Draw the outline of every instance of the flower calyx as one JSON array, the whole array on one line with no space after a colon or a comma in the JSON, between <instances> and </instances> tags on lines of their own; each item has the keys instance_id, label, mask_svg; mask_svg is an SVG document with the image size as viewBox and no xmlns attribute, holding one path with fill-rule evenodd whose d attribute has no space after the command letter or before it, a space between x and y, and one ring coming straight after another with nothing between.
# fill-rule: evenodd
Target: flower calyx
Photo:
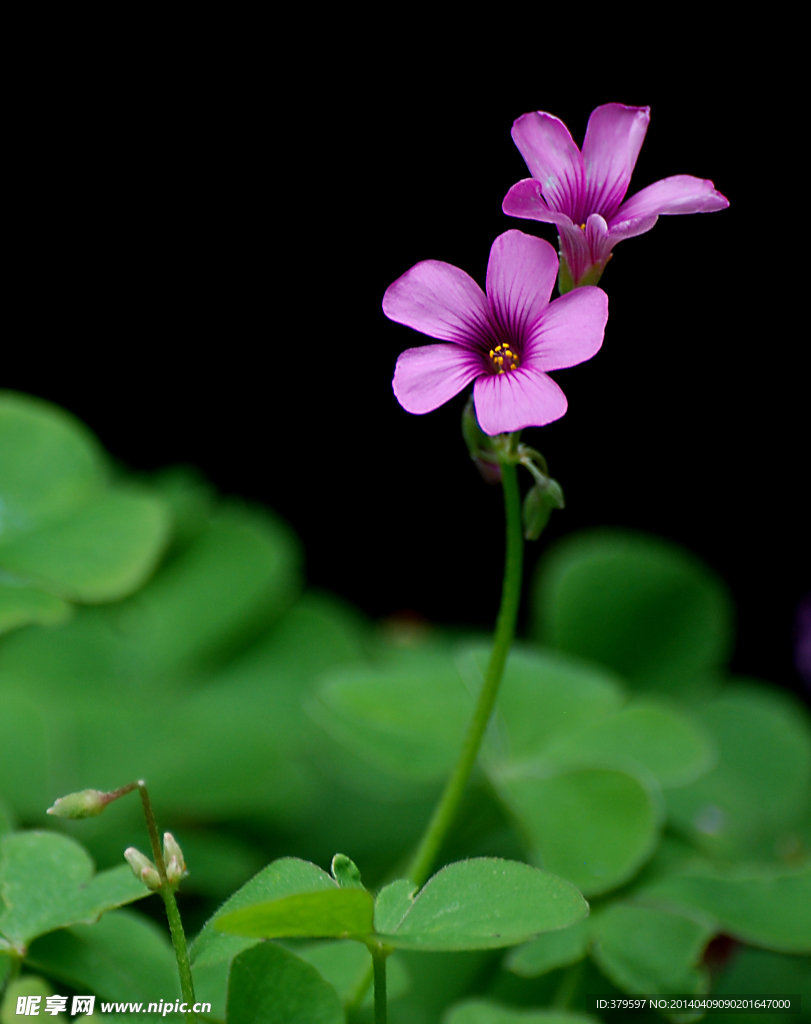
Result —
<instances>
[{"instance_id":1,"label":"flower calyx","mask_svg":"<svg viewBox=\"0 0 811 1024\"><path fill-rule=\"evenodd\" d=\"M518 436L517 432L492 436L485 433L480 427L476 414L473 397L471 396L466 403L462 416L462 433L471 458L485 482L489 484L501 484L501 464L518 462L514 443Z\"/></svg>"}]
</instances>

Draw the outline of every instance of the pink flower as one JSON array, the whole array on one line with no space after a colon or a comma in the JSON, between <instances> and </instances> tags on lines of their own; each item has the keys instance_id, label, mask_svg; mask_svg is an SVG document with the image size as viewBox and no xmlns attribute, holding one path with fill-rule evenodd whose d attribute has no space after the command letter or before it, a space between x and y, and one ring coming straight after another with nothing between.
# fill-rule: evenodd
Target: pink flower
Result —
<instances>
[{"instance_id":1,"label":"pink flower","mask_svg":"<svg viewBox=\"0 0 811 1024\"><path fill-rule=\"evenodd\" d=\"M598 281L616 243L651 230L659 215L686 214L715 211L728 207L728 200L714 189L713 182L688 175L676 175L653 183L623 202L650 119L648 107L630 107L611 102L595 109L590 116L581 153L563 122L546 112L527 113L515 120L511 134L532 175L511 187L502 205L506 214L558 225L561 255L561 291Z\"/></svg>"},{"instance_id":2,"label":"pink flower","mask_svg":"<svg viewBox=\"0 0 811 1024\"><path fill-rule=\"evenodd\" d=\"M607 316L607 296L598 288L586 287L549 303L558 268L558 260L550 243L513 229L499 236L492 245L488 266L485 294L471 277L455 266L432 259L418 263L386 289L382 308L389 318L445 342L406 350L397 361L393 382L395 396L406 411L420 415L435 410L474 381L474 402L480 427L490 435L546 424L565 415L567 398L546 371L572 366L591 358L601 347Z\"/></svg>"}]
</instances>

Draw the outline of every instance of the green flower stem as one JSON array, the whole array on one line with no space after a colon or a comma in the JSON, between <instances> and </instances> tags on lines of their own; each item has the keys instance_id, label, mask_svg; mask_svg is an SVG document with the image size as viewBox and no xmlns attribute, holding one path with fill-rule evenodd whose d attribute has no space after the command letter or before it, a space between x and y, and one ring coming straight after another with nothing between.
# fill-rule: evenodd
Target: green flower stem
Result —
<instances>
[{"instance_id":1,"label":"green flower stem","mask_svg":"<svg viewBox=\"0 0 811 1024\"><path fill-rule=\"evenodd\" d=\"M159 834L156 821L146 785L143 780L138 780L137 785L141 799L155 865L163 887L167 886L166 868Z\"/></svg>"},{"instance_id":2,"label":"green flower stem","mask_svg":"<svg viewBox=\"0 0 811 1024\"><path fill-rule=\"evenodd\" d=\"M378 946L370 950L373 959L374 981L374 1024L387 1024L388 1017L387 1010L386 969L386 959L391 949Z\"/></svg>"},{"instance_id":3,"label":"green flower stem","mask_svg":"<svg viewBox=\"0 0 811 1024\"><path fill-rule=\"evenodd\" d=\"M191 969L184 930L174 893L171 889L161 889L159 891L164 901L179 973L183 1001L188 1005L189 1009L185 1016L187 1022L191 1022L196 1019L196 1015L192 1013L191 1008L195 1002L195 997Z\"/></svg>"},{"instance_id":4,"label":"green flower stem","mask_svg":"<svg viewBox=\"0 0 811 1024\"><path fill-rule=\"evenodd\" d=\"M166 867L156 821L146 785L143 780L138 780L137 785L140 794L155 863L161 883L160 894L164 901L180 979L182 998L190 1008L195 1002L192 976L185 935L173 888L166 877ZM190 1022L196 1019L190 1009L185 1018Z\"/></svg>"},{"instance_id":5,"label":"green flower stem","mask_svg":"<svg viewBox=\"0 0 811 1024\"><path fill-rule=\"evenodd\" d=\"M520 497L515 463L504 461L501 465L506 517L506 559L501 604L496 627L494 642L482 689L458 759L406 876L420 886L427 880L458 811L465 788L478 755L482 739L494 707L507 658L514 636L520 599L523 555L523 536Z\"/></svg>"}]
</instances>

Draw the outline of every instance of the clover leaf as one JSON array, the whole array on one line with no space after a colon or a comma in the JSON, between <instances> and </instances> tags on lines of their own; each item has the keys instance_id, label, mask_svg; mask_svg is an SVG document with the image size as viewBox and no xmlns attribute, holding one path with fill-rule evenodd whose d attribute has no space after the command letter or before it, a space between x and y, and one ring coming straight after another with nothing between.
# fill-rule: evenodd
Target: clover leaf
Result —
<instances>
[{"instance_id":1,"label":"clover leaf","mask_svg":"<svg viewBox=\"0 0 811 1024\"><path fill-rule=\"evenodd\" d=\"M518 944L543 931L566 927L585 916L589 908L578 891L563 879L521 863L493 858L477 858L448 865L431 878L412 900L402 885L392 894L391 887L383 891L386 908L377 918L383 924L397 923L391 931L375 933L372 917L373 903L371 895L362 890L324 886L316 874L311 876L319 886L308 892L297 892L219 912L210 923L214 931L253 938L274 938L296 936L350 937L368 941L375 940L396 948L447 951L497 948ZM304 871L299 871L297 885L305 883ZM283 887L273 886L278 894Z\"/></svg>"},{"instance_id":2,"label":"clover leaf","mask_svg":"<svg viewBox=\"0 0 811 1024\"><path fill-rule=\"evenodd\" d=\"M34 938L70 925L95 922L104 912L150 895L150 891L134 877L128 866L124 865L94 875L94 865L86 851L75 841L59 833L33 831L13 833L0 839L0 895L3 905L0 909L0 938L5 938L22 956Z\"/></svg>"},{"instance_id":3,"label":"clover leaf","mask_svg":"<svg viewBox=\"0 0 811 1024\"><path fill-rule=\"evenodd\" d=\"M97 603L121 599L141 585L153 570L169 536L169 516L165 504L158 498L128 489L108 487L104 456L93 436L68 414L42 401L4 391L0 395L0 631L32 623L51 625L65 620L71 611L68 602Z\"/></svg>"}]
</instances>

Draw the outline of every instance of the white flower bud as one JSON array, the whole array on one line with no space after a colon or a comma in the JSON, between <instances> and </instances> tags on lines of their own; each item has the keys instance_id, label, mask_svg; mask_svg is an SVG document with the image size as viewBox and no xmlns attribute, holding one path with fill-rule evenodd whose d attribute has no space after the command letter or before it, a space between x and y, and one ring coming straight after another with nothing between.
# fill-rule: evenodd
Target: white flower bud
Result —
<instances>
[{"instance_id":1,"label":"white flower bud","mask_svg":"<svg viewBox=\"0 0 811 1024\"><path fill-rule=\"evenodd\" d=\"M154 891L161 888L160 876L153 862L134 847L129 847L124 852L124 856L131 868L136 878L143 882L148 888Z\"/></svg>"},{"instance_id":2,"label":"white flower bud","mask_svg":"<svg viewBox=\"0 0 811 1024\"><path fill-rule=\"evenodd\" d=\"M164 835L164 842L163 849L166 868L167 880L174 885L178 884L187 871L182 849L174 838L171 833L167 832Z\"/></svg>"}]
</instances>

